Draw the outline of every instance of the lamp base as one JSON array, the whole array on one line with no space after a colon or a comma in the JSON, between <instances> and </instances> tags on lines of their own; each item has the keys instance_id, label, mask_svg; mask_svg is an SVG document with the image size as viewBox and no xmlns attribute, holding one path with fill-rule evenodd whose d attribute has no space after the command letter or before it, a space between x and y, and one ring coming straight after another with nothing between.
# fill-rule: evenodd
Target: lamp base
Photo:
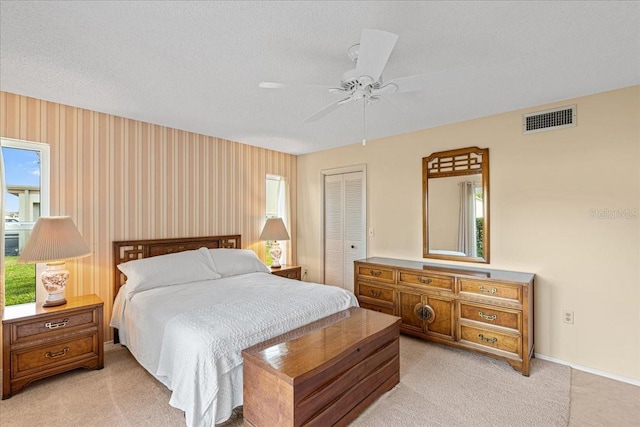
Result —
<instances>
[{"instance_id":1,"label":"lamp base","mask_svg":"<svg viewBox=\"0 0 640 427\"><path fill-rule=\"evenodd\" d=\"M59 262L52 262L47 264L47 268L41 275L41 281L48 294L47 300L43 303L43 307L52 307L66 304L67 302L64 295L64 291L66 286L69 275L69 271L65 268L65 264L64 260Z\"/></svg>"},{"instance_id":2,"label":"lamp base","mask_svg":"<svg viewBox=\"0 0 640 427\"><path fill-rule=\"evenodd\" d=\"M65 305L67 302L68 301L64 298L60 299L62 300L56 300L50 301L48 300L44 302L42 306L45 307L52 307L56 306Z\"/></svg>"},{"instance_id":3,"label":"lamp base","mask_svg":"<svg viewBox=\"0 0 640 427\"><path fill-rule=\"evenodd\" d=\"M270 252L270 253L272 260L271 268L281 268L280 262L279 261L282 254L282 250L279 245L278 241L273 241L271 245Z\"/></svg>"}]
</instances>

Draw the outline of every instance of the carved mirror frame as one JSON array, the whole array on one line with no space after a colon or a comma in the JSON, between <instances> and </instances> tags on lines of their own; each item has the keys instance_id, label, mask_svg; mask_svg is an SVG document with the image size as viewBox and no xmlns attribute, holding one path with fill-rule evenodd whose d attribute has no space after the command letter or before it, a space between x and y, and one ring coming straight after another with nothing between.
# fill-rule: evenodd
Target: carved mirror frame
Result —
<instances>
[{"instance_id":1,"label":"carved mirror frame","mask_svg":"<svg viewBox=\"0 0 640 427\"><path fill-rule=\"evenodd\" d=\"M482 263L490 263L490 225L489 216L490 212L489 195L489 148L483 149L476 147L469 147L460 149L436 152L422 159L423 178L423 257L427 258ZM434 253L435 247L430 250L429 239L429 227L435 225L429 223L429 181L433 179L481 174L481 183L483 204L482 257L476 256L459 255L451 253Z\"/></svg>"}]
</instances>

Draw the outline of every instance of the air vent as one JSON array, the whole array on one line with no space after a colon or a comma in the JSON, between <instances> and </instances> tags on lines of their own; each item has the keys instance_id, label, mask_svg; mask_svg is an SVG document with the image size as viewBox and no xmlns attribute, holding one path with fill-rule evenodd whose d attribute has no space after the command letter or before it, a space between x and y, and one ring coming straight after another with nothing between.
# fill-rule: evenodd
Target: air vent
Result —
<instances>
[{"instance_id":1,"label":"air vent","mask_svg":"<svg viewBox=\"0 0 640 427\"><path fill-rule=\"evenodd\" d=\"M527 134L576 126L576 105L564 107L522 115L523 116L523 133Z\"/></svg>"}]
</instances>

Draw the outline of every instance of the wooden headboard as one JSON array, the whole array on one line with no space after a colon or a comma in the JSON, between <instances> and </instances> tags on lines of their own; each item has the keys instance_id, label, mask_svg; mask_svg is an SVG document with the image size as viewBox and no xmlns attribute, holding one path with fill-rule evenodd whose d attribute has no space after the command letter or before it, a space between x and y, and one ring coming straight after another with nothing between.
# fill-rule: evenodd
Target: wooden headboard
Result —
<instances>
[{"instance_id":1,"label":"wooden headboard","mask_svg":"<svg viewBox=\"0 0 640 427\"><path fill-rule=\"evenodd\" d=\"M176 238L145 240L113 241L114 267L114 292L113 297L115 298L120 288L126 282L126 276L119 271L117 266L122 263L133 260L189 250L194 250L204 247L212 249L219 248L226 248L241 249L241 235L228 235L225 236L191 237L185 238Z\"/></svg>"}]
</instances>

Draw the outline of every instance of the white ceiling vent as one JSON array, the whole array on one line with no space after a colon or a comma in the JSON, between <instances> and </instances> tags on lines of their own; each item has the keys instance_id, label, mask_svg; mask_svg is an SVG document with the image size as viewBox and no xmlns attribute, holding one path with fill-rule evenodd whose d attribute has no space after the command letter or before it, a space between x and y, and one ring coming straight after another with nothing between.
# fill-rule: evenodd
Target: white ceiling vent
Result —
<instances>
[{"instance_id":1,"label":"white ceiling vent","mask_svg":"<svg viewBox=\"0 0 640 427\"><path fill-rule=\"evenodd\" d=\"M527 134L544 131L564 128L576 126L576 105L572 105L538 112L530 113L523 115L523 133Z\"/></svg>"}]
</instances>

